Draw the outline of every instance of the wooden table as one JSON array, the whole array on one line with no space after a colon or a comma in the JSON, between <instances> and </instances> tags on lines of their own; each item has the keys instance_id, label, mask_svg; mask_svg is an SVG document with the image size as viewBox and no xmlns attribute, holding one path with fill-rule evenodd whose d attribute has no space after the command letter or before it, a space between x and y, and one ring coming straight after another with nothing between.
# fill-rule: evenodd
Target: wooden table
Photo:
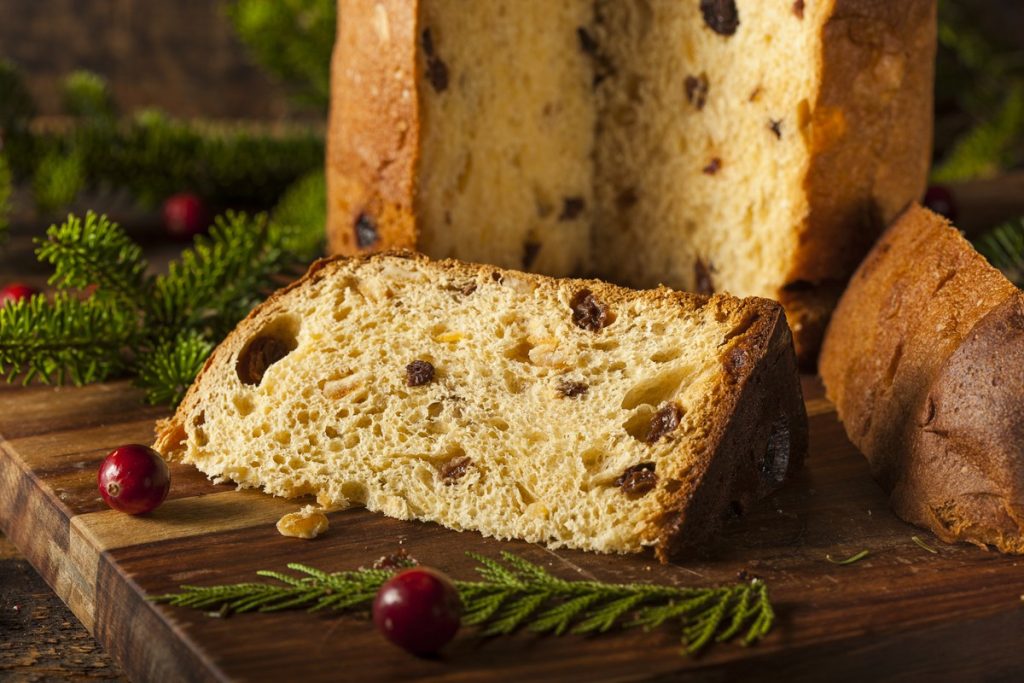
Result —
<instances>
[{"instance_id":1,"label":"wooden table","mask_svg":"<svg viewBox=\"0 0 1024 683\"><path fill-rule=\"evenodd\" d=\"M1018 647L1024 624L1019 595L1024 591L1024 562L964 546L942 546L928 534L899 523L888 511L882 494L868 476L865 464L845 440L813 378L806 378L814 435L810 465L780 496L773 498L729 529L716 552L726 567L748 567L785 586L781 599L779 628L763 652L784 648L794 628L837 629L835 646L795 654L786 674L799 678L813 678L816 668L847 661L863 662L845 669L848 678L926 674L933 680L962 675L997 680L1024 672L1024 648ZM125 680L121 671L11 545L0 538L0 680ZM29 242L22 233L1 253L3 279L43 283L46 275L33 264ZM641 646L648 636L626 635L600 640L594 654ZM825 562L824 554L847 555L864 548L872 550L869 560L841 569ZM619 563L637 564L635 559L576 557L568 561L614 573ZM732 670L731 674L758 678L783 671L763 668L770 656ZM838 622L813 614L841 598L845 617ZM937 559L909 541L916 533L940 550ZM362 529L393 529L391 520L377 520L357 521ZM0 401L35 392L0 385ZM471 544L493 551L501 545L464 534ZM987 185L973 187L979 197L1014 196L1012 192L993 194ZM671 645L671 636L652 636L660 651ZM157 263L177 247L164 245L155 249ZM257 557L238 570L248 572L267 563ZM186 617L189 624L203 628L203 614ZM890 614L899 627L890 630L879 614ZM461 648L458 653L472 663L480 656ZM449 533L426 526L428 539ZM804 576L808 571L827 578L819 584ZM944 586L948 588L927 601L921 596ZM1002 646L1007 635L1017 640L1014 650ZM777 548L792 541L794 551L788 555ZM717 569L713 571L719 582L731 578ZM711 668L705 672L719 678L724 670ZM358 636L373 644L371 630ZM1008 180L1013 187L1020 187L1020 175ZM655 566L652 571L660 577L667 570ZM156 412L138 407L151 420ZM138 555L131 560L145 565L146 558ZM549 645L538 645L532 652L538 654ZM429 550L423 559L438 561Z\"/></svg>"}]
</instances>

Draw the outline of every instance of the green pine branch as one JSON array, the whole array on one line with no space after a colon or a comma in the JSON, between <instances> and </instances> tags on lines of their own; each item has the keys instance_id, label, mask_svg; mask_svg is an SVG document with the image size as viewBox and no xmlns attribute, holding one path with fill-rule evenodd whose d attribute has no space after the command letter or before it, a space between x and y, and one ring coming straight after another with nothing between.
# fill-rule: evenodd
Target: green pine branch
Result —
<instances>
[{"instance_id":1,"label":"green pine branch","mask_svg":"<svg viewBox=\"0 0 1024 683\"><path fill-rule=\"evenodd\" d=\"M992 265L1002 271L1006 277L1019 287L1024 287L1024 216L1014 221L1003 224L982 235L975 243L976 248L987 258Z\"/></svg>"},{"instance_id":2,"label":"green pine branch","mask_svg":"<svg viewBox=\"0 0 1024 683\"><path fill-rule=\"evenodd\" d=\"M0 371L10 383L16 380L82 384L104 380L117 375L133 375L152 403L178 403L214 347L284 275L294 275L319 252L323 232L321 223L280 226L263 215L253 218L238 212L219 218L208 236L199 237L163 275L149 275L142 251L115 223L89 212L83 220L72 215L61 226L52 226L37 244L37 258L54 269L50 282L59 292L51 299L39 296L0 308Z\"/></svg>"},{"instance_id":3,"label":"green pine branch","mask_svg":"<svg viewBox=\"0 0 1024 683\"><path fill-rule=\"evenodd\" d=\"M147 263L142 254L142 249L129 238L117 225L110 222L106 217L88 212L84 222L71 214L63 225L50 227L44 238L35 240L38 246L36 253L39 261L54 266L54 273L49 280L50 284L63 288L83 289L95 288L95 296L114 296L127 306L141 307L147 286L146 273Z\"/></svg>"},{"instance_id":4,"label":"green pine branch","mask_svg":"<svg viewBox=\"0 0 1024 683\"><path fill-rule=\"evenodd\" d=\"M102 381L120 372L124 367L126 351L140 338L139 322L133 311L122 307L112 300L98 297L83 299L62 291L51 299L38 295L24 300L9 302L0 308L0 371L10 383L19 378L26 383L34 380L62 384L69 381L78 384Z\"/></svg>"},{"instance_id":5,"label":"green pine branch","mask_svg":"<svg viewBox=\"0 0 1024 683\"><path fill-rule=\"evenodd\" d=\"M686 653L696 654L712 643L737 639L749 645L763 638L773 627L774 615L765 584L759 580L716 588L690 588L644 584L622 584L560 579L541 567L504 551L501 562L471 553L478 565L479 581L455 581L463 606L463 623L479 627L482 636L506 635L522 629L553 635L605 633L613 629L638 627L650 630L671 622L680 628ZM178 593L152 597L154 601L185 607L224 612L270 612L288 609L368 611L380 586L392 575L392 571L371 569L328 573L294 562L286 566L300 576L260 570L257 575L274 580L274 584L257 582L212 586L181 586Z\"/></svg>"},{"instance_id":6,"label":"green pine branch","mask_svg":"<svg viewBox=\"0 0 1024 683\"><path fill-rule=\"evenodd\" d=\"M1019 151L1018 147L1024 137L1024 80L1010 83L1008 92L994 116L979 123L957 140L943 160L932 171L933 182L947 183L994 176L1012 164Z\"/></svg>"},{"instance_id":7,"label":"green pine branch","mask_svg":"<svg viewBox=\"0 0 1024 683\"><path fill-rule=\"evenodd\" d=\"M172 338L158 340L154 346L139 350L135 360L136 384L145 390L150 401L156 404L176 405L181 401L192 382L202 368L214 347L212 342L195 330L188 330Z\"/></svg>"},{"instance_id":8,"label":"green pine branch","mask_svg":"<svg viewBox=\"0 0 1024 683\"><path fill-rule=\"evenodd\" d=\"M262 0L236 0L227 6L227 13L239 37L258 61L273 74L291 86L298 101L326 111L330 94L330 60L336 29L335 0L279 0L273 3Z\"/></svg>"}]
</instances>

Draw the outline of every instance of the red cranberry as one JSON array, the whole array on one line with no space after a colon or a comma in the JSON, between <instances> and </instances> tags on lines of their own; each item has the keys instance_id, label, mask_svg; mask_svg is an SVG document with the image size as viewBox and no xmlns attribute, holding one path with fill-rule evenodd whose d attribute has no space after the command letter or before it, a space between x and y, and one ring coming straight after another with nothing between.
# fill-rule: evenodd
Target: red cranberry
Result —
<instances>
[{"instance_id":1,"label":"red cranberry","mask_svg":"<svg viewBox=\"0 0 1024 683\"><path fill-rule=\"evenodd\" d=\"M926 191L923 204L928 208L937 213L946 217L951 221L955 221L957 217L957 210L954 198L952 193L947 187L940 185L930 185Z\"/></svg>"},{"instance_id":2,"label":"red cranberry","mask_svg":"<svg viewBox=\"0 0 1024 683\"><path fill-rule=\"evenodd\" d=\"M159 453L148 447L136 444L128 444L115 449L105 458L98 472L98 487L102 496L109 506L117 510L131 514L140 514L152 511L160 505L166 497L170 486L169 470Z\"/></svg>"},{"instance_id":3,"label":"red cranberry","mask_svg":"<svg viewBox=\"0 0 1024 683\"><path fill-rule=\"evenodd\" d=\"M379 590L373 604L373 619L379 631L393 643L414 654L423 655L435 653L453 638L460 626L461 606L457 590L449 578L439 571L423 567L416 567L398 573L383 584Z\"/></svg>"},{"instance_id":4,"label":"red cranberry","mask_svg":"<svg viewBox=\"0 0 1024 683\"><path fill-rule=\"evenodd\" d=\"M166 199L163 205L163 217L166 231L173 237L179 239L190 239L205 230L209 224L209 216L203 201L193 193L179 193Z\"/></svg>"},{"instance_id":5,"label":"red cranberry","mask_svg":"<svg viewBox=\"0 0 1024 683\"><path fill-rule=\"evenodd\" d=\"M38 290L24 283L15 282L7 285L0 290L0 307L10 302L17 301L29 298L38 293Z\"/></svg>"}]
</instances>

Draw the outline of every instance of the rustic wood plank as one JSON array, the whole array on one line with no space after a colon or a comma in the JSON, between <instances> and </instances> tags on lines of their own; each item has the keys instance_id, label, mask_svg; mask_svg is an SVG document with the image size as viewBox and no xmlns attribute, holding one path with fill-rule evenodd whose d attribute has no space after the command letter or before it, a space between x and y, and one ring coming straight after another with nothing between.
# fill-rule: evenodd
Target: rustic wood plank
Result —
<instances>
[{"instance_id":1,"label":"rustic wood plank","mask_svg":"<svg viewBox=\"0 0 1024 683\"><path fill-rule=\"evenodd\" d=\"M331 513L329 533L312 542L280 537L273 522L298 504L212 484L189 468L173 465L172 499L149 517L132 518L107 510L95 499L95 467L108 449L121 441L148 441L158 411L145 407L124 383L60 390L42 388L0 393L0 525L131 676L139 680L236 678L240 680L336 680L339 661L365 681L399 678L543 680L651 680L697 676L763 678L781 675L792 680L898 677L1007 676L1024 672L1024 653L1017 642L1024 627L1022 560L963 546L946 546L892 516L862 457L849 445L816 380L807 378L804 387L811 418L811 454L807 466L788 487L725 527L705 556L677 565L659 565L649 556L603 556L486 539L473 532L455 533L435 525L397 521L356 509ZM779 612L779 627L757 648L717 647L698 660L680 657L678 635L668 628L650 634L629 632L601 638L539 638L526 634L483 642L467 631L441 658L425 660L410 657L386 644L364 620L349 616L290 613L212 618L201 612L153 605L144 596L172 590L180 584L248 581L257 569L282 569L288 561L306 562L331 571L365 565L401 546L420 560L467 579L473 572L467 549L492 555L509 548L564 575L626 581L640 580L689 585L710 585L734 580L741 569L766 579ZM843 568L829 563L825 556L846 557L867 548L869 557ZM910 540L917 534L939 551L931 555Z\"/></svg>"}]
</instances>

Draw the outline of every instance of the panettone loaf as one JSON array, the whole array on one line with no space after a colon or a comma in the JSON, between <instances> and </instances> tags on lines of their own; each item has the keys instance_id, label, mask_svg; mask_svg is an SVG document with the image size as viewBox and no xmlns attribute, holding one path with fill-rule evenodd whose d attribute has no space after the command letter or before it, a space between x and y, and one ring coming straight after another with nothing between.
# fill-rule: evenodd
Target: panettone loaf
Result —
<instances>
[{"instance_id":1,"label":"panettone loaf","mask_svg":"<svg viewBox=\"0 0 1024 683\"><path fill-rule=\"evenodd\" d=\"M1024 298L1017 288L987 262L944 218L915 205L888 230L853 277L838 306L826 335L820 361L821 376L852 442L867 456L876 479L891 493L892 506L903 519L928 528L946 542L967 541L1011 552L1024 552L1024 322Z\"/></svg>"},{"instance_id":2,"label":"panettone loaf","mask_svg":"<svg viewBox=\"0 0 1024 683\"><path fill-rule=\"evenodd\" d=\"M339 0L339 30L334 56L328 166L330 247L333 253L352 254L397 247L415 248L435 257L456 257L556 275L588 274L639 287L665 284L676 288L770 297L784 302L802 356L813 357L829 312L849 275L885 225L923 193L930 154L936 0L798 0L563 0Z\"/></svg>"},{"instance_id":3,"label":"panettone loaf","mask_svg":"<svg viewBox=\"0 0 1024 683\"><path fill-rule=\"evenodd\" d=\"M212 477L288 497L312 494L327 508L356 503L397 518L435 521L455 529L475 529L489 535L609 552L629 552L653 545L661 558L706 538L726 512L740 510L778 486L801 463L806 447L806 422L790 333L780 306L768 300L682 294L663 288L639 293L595 281L565 280L403 254L319 261L302 280L271 297L236 328L216 350L172 419L159 424L156 447L167 456L191 463Z\"/></svg>"}]
</instances>

